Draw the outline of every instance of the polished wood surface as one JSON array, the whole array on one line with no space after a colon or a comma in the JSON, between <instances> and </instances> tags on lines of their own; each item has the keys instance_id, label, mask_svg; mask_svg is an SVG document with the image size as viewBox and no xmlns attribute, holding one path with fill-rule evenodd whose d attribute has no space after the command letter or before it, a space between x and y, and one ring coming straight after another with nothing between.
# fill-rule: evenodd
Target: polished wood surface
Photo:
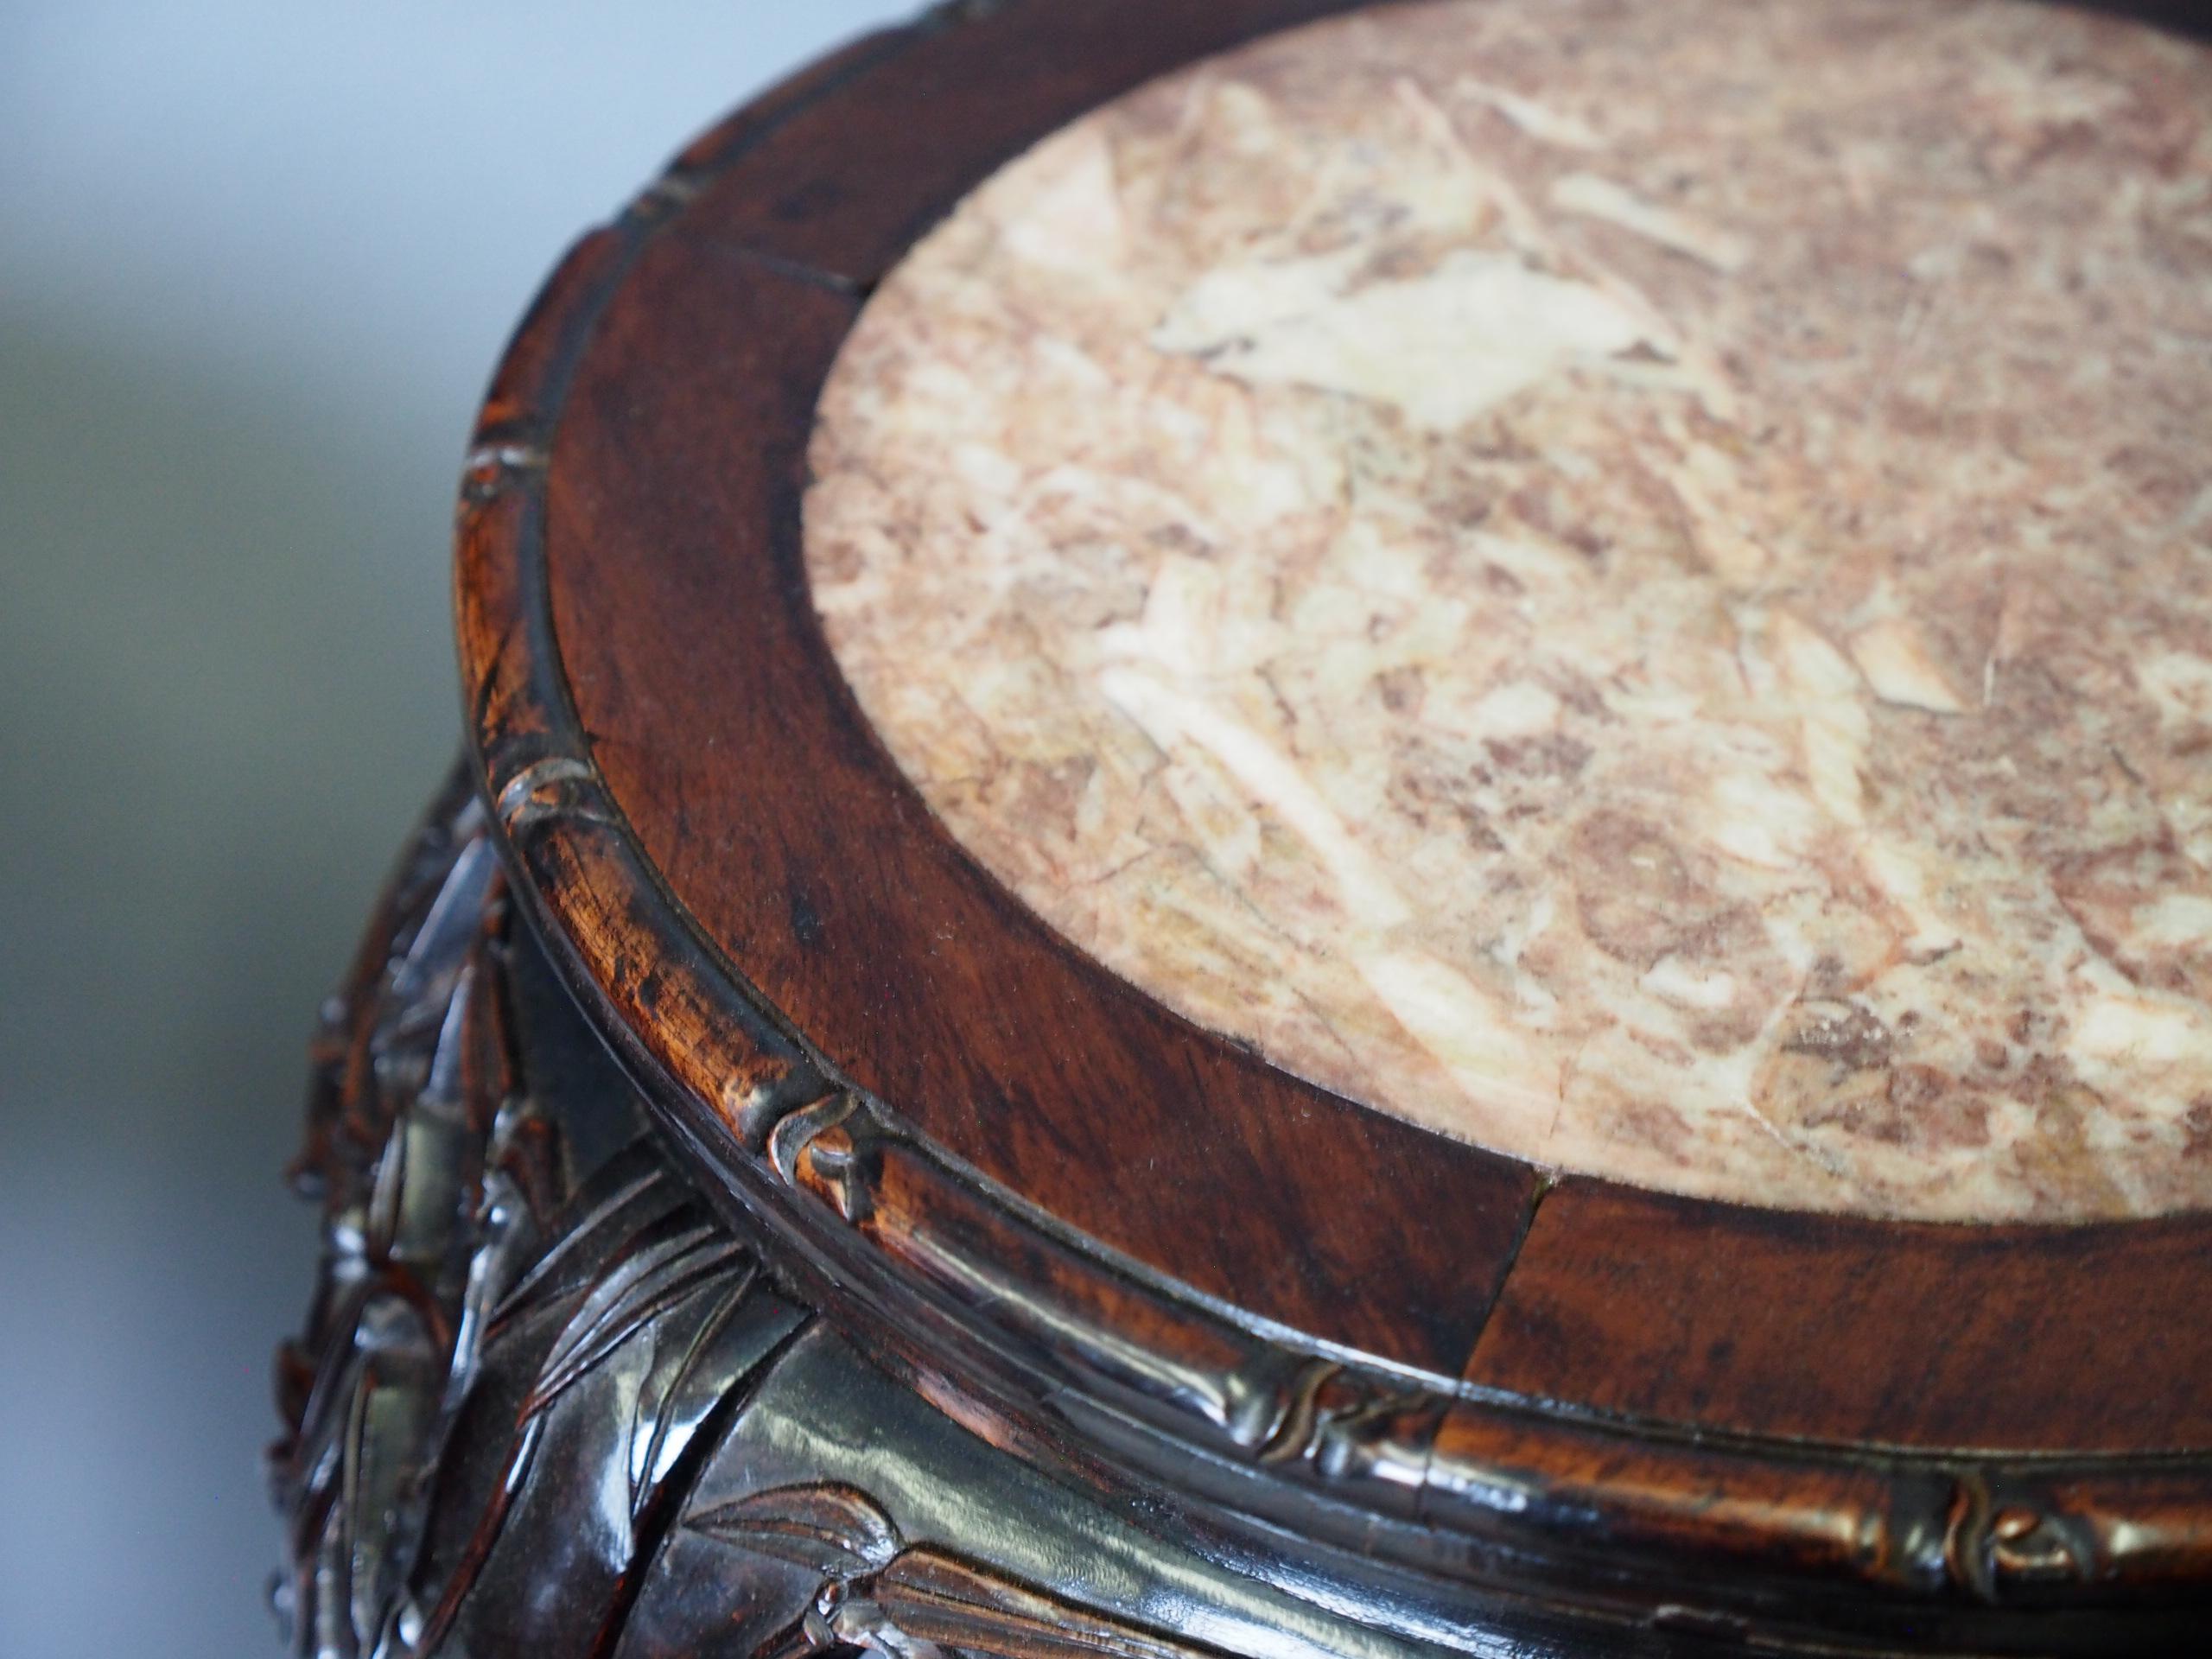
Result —
<instances>
[{"instance_id":1,"label":"polished wood surface","mask_svg":"<svg viewBox=\"0 0 2212 1659\"><path fill-rule=\"evenodd\" d=\"M798 493L811 396L853 308L847 296L742 259L681 223L648 248L608 306L570 392L548 483L546 553L556 636L594 756L651 861L703 930L836 1068L960 1157L1091 1235L1167 1273L1273 1318L1412 1363L1449 1368L1464 1354L1518 1233L1534 1173L1307 1087L1178 1020L1104 973L1031 918L944 834L864 725L821 644L798 566ZM1389 1206L1345 1201L1346 1169L1398 1198ZM1371 1287L1395 1283L1396 1305L1378 1304Z\"/></svg>"},{"instance_id":2,"label":"polished wood surface","mask_svg":"<svg viewBox=\"0 0 2212 1659\"><path fill-rule=\"evenodd\" d=\"M2207 1234L2202 1217L2063 1227L1897 1224L1706 1205L1598 1184L1573 1183L1548 1196L1464 1374L1481 1384L1637 1417L1791 1438L1949 1447L2135 1453L2185 1452L2212 1443L2212 1324L2178 1314L2175 1301L2207 1273Z\"/></svg>"},{"instance_id":3,"label":"polished wood surface","mask_svg":"<svg viewBox=\"0 0 2212 1659\"><path fill-rule=\"evenodd\" d=\"M921 1385L1012 1441L1032 1433L1143 1478L1224 1525L1263 1524L1452 1583L1542 1582L1571 1599L1609 1550L1606 1596L1655 1618L1684 1572L1710 1581L1714 1620L1789 1621L1787 1586L1822 1583L1859 1596L1802 1615L1871 1642L2092 1643L2203 1595L2212 1574L2210 1219L1991 1230L1782 1215L1566 1179L1408 1127L1307 1085L1152 1004L1042 927L951 842L874 740L822 644L802 581L797 514L814 394L869 284L969 184L1068 117L1178 61L1332 7L1016 2L865 41L716 129L614 224L579 244L526 321L488 398L464 493L458 591L472 741L522 903L670 1124L826 1304Z\"/></svg>"}]
</instances>

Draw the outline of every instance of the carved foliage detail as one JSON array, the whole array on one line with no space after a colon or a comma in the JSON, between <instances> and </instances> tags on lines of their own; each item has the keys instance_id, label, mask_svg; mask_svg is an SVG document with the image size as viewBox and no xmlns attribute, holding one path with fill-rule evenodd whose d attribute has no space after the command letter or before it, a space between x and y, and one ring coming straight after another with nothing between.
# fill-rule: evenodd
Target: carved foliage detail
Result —
<instances>
[{"instance_id":1,"label":"carved foliage detail","mask_svg":"<svg viewBox=\"0 0 2212 1659\"><path fill-rule=\"evenodd\" d=\"M765 1646L764 1659L798 1659L841 1649L863 1648L899 1659L948 1659L948 1649L1024 1659L1077 1659L1077 1656L1103 1656L1105 1659L1198 1659L1217 1652L1075 1604L933 1546L908 1544L883 1506L849 1484L823 1482L778 1486L687 1517L685 1527L744 1551L790 1563L819 1575L818 1586L803 1612Z\"/></svg>"},{"instance_id":2,"label":"carved foliage detail","mask_svg":"<svg viewBox=\"0 0 2212 1659\"><path fill-rule=\"evenodd\" d=\"M481 810L458 788L449 791L409 855L354 983L325 1011L298 1181L324 1200L326 1246L307 1336L279 1353L279 1404L288 1428L270 1456L290 1560L274 1596L300 1654L383 1659L522 1642L544 1656L597 1651L595 1631L619 1630L708 1450L752 1382L807 1319L762 1281L753 1254L671 1172L620 1074L588 1043L517 1032L518 1008L560 996L549 982L524 988L513 970L537 959L516 953ZM604 1515L609 1491L624 1493L620 1527Z\"/></svg>"},{"instance_id":3,"label":"carved foliage detail","mask_svg":"<svg viewBox=\"0 0 2212 1659\"><path fill-rule=\"evenodd\" d=\"M1200 1659L1212 1652L1091 1609L903 1532L881 1503L846 1484L798 1482L688 1513L697 1484L811 1319L769 1283L749 1240L704 1206L648 1127L634 1090L600 1050L509 916L483 810L456 785L412 846L352 985L325 1010L298 1179L325 1207L324 1259L306 1337L281 1353L279 1396L288 1430L270 1458L290 1558L275 1596L298 1653L321 1659L414 1659L435 1653L529 1652L543 1659L664 1650L723 1616L766 1623L770 1656L863 1647L912 1659L973 1651L1022 1659ZM855 1096L806 1090L795 1077L759 1127L764 1151L789 1179L841 1188ZM765 1570L698 1577L670 1551L683 1535L747 1553ZM511 819L576 779L543 769L501 803ZM866 1185L855 1165L845 1214L856 1220Z\"/></svg>"}]
</instances>

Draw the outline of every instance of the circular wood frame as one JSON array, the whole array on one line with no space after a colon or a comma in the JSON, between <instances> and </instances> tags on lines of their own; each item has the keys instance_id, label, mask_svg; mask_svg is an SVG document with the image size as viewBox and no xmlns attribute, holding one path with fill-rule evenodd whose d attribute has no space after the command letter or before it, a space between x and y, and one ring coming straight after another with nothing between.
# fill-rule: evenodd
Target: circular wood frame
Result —
<instances>
[{"instance_id":1,"label":"circular wood frame","mask_svg":"<svg viewBox=\"0 0 2212 1659\"><path fill-rule=\"evenodd\" d=\"M1001 1440L1161 1487L1278 1574L1327 1553L1350 1577L1403 1572L1440 1605L1467 1586L1646 1625L1675 1618L1727 1633L2108 1645L2120 1630L2175 1630L2212 1587L2212 1217L2062 1226L1892 1223L1688 1200L1536 1169L1418 1129L1306 1084L1163 1010L1049 931L951 842L870 731L822 640L805 588L798 515L816 392L870 286L958 197L1021 148L1103 100L1190 60L1344 7L1341 0L1018 0L953 8L852 46L725 121L561 266L513 341L486 399L462 491L457 589L469 736L518 885L580 995L733 1200L786 1241L798 1271L895 1363ZM1313 1542L1290 1557L1250 1543L1253 1519Z\"/></svg>"}]
</instances>

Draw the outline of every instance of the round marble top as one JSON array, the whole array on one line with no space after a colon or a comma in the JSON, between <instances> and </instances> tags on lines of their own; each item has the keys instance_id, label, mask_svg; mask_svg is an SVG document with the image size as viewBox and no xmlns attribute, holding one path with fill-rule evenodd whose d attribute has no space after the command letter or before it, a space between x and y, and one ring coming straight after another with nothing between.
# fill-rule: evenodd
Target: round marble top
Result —
<instances>
[{"instance_id":1,"label":"round marble top","mask_svg":"<svg viewBox=\"0 0 2212 1659\"><path fill-rule=\"evenodd\" d=\"M905 258L868 304L823 393L804 528L811 591L836 658L895 761L974 856L1063 936L1180 1014L1371 1107L1540 1163L1754 1204L1953 1220L2152 1214L2212 1201L2212 54L2145 27L2024 1L1470 0L1378 10L1275 36L1149 85L1064 129L990 179Z\"/></svg>"}]
</instances>

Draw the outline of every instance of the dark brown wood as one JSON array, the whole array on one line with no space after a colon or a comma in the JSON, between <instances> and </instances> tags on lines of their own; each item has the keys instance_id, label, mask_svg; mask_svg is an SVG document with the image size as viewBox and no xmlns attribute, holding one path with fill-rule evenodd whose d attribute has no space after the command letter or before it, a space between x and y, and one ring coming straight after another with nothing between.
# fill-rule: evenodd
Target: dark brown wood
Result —
<instances>
[{"instance_id":1,"label":"dark brown wood","mask_svg":"<svg viewBox=\"0 0 2212 1659\"><path fill-rule=\"evenodd\" d=\"M669 1122L828 1307L950 1407L1006 1445L1051 1443L1229 1526L1249 1521L1438 1582L1539 1583L1658 1619L1685 1576L1710 1583L1715 1631L1768 1630L2101 1650L2120 1587L2171 1614L2212 1580L2211 1220L1995 1230L1787 1216L1565 1181L1344 1102L1166 1013L1048 931L955 846L881 751L818 637L799 561L798 506L815 395L869 283L973 181L1065 118L1186 58L1336 7L1297 0L1192 7L1162 0L1017 0L870 39L728 121L563 264L524 325L488 397L463 493L457 592L472 741L522 906Z\"/></svg>"},{"instance_id":2,"label":"dark brown wood","mask_svg":"<svg viewBox=\"0 0 2212 1659\"><path fill-rule=\"evenodd\" d=\"M1698 1203L1592 1182L1569 1181L1548 1195L1465 1374L1480 1385L1646 1419L1792 1438L1942 1448L2130 1453L2201 1452L2212 1443L2212 1323L2190 1314L2206 1292L2212 1227L2204 1217L2067 1227L1905 1224Z\"/></svg>"},{"instance_id":3,"label":"dark brown wood","mask_svg":"<svg viewBox=\"0 0 2212 1659\"><path fill-rule=\"evenodd\" d=\"M712 177L714 199L696 218L709 233L862 289L872 283L957 200L1005 160L1090 107L1180 65L1266 33L1349 10L1360 0L1208 0L1208 3L1124 5L1094 0L1046 6L982 3L948 5L912 29L874 37L698 139L678 156L671 175L680 181Z\"/></svg>"},{"instance_id":4,"label":"dark brown wood","mask_svg":"<svg viewBox=\"0 0 2212 1659\"><path fill-rule=\"evenodd\" d=\"M855 305L830 283L786 274L690 227L689 215L646 249L604 313L565 407L547 487L546 552L555 632L592 755L653 867L721 951L791 1020L829 1063L955 1154L1073 1225L1153 1267L1271 1318L1395 1359L1448 1371L1465 1353L1518 1234L1532 1173L1339 1100L1192 1027L1113 979L1035 921L945 836L865 725L819 639L804 585L797 524L805 435L816 390ZM1395 1192L1392 1205L1344 1202L1349 1171L1359 1193ZM1400 1224L1407 1210L1433 1218L1415 1237ZM709 190L692 211L712 215L721 194Z\"/></svg>"},{"instance_id":5,"label":"dark brown wood","mask_svg":"<svg viewBox=\"0 0 2212 1659\"><path fill-rule=\"evenodd\" d=\"M293 1567L278 1592L301 1652L373 1647L389 1628L411 1632L410 1651L722 1652L791 1656L919 1638L1021 1659L1166 1659L1279 1650L1295 1600L1238 1577L1264 1565L1133 1529L1118 1513L1157 1503L982 1412L962 1378L916 1376L940 1415L870 1367L764 1273L754 1232L712 1217L508 912L479 804L448 791L404 862L319 1042L302 1178L324 1205L331 1243L305 1339L279 1357L285 1437L273 1455ZM1885 1651L1901 1630L1923 1646L1957 1620L1945 1599L2021 1597L2004 1650L2173 1653L2194 1627L2174 1582L2203 1553L2198 1490L2186 1478L2043 1466L2025 1473L1881 1466L1713 1440L1642 1439L1468 1400L1447 1405L1311 1356L1277 1380L1281 1353L1201 1312L1145 1296L1077 1250L963 1200L958 1183L849 1094L753 1116L748 1141L771 1169L942 1289L1058 1290L1052 1346L1094 1368L1080 1384L1097 1408L1119 1394L1141 1416L1146 1382L1205 1389L1225 1439L1324 1489L1361 1452L1422 1470L1394 1512L1512 1564L1442 1628L1458 1645L1548 1659L1606 1653L1702 1653L1752 1633L1787 1649L1791 1631L1856 1630ZM1386 1659L1422 1659L1439 1611L1363 1577L1309 1533L1295 1549L1297 1583L1330 1582L1327 1641ZM2152 1598L2126 1618L2031 1599L2055 1567ZM1097 1565L1103 1539L1118 1560L1211 1600L1202 1618L1178 1616ZM1639 1609L1624 1559L1661 1554L1679 1562L1659 1606ZM935 1332L899 1332L921 1369L946 1359ZM627 1492L626 1521L607 1524L607 1492ZM1556 1552L1553 1573L1531 1565L1532 1541ZM1008 1547L1037 1532L1058 1541L1043 1552Z\"/></svg>"},{"instance_id":6,"label":"dark brown wood","mask_svg":"<svg viewBox=\"0 0 2212 1659\"><path fill-rule=\"evenodd\" d=\"M1007 1659L1222 1659L1224 1651L1091 1589L1099 1548L1185 1580L1223 1574L1040 1478L898 1389L773 1281L750 1234L714 1215L509 912L480 808L464 786L444 791L402 861L316 1040L307 1139L295 1179L322 1208L327 1245L304 1333L279 1350L276 1388L284 1430L270 1459L289 1548L273 1598L295 1653L527 1653L538 1659L690 1654L797 1656L858 1649L932 1654L931 1642ZM861 1439L898 1448L894 1472L928 1468L930 1482L878 1481L837 1450ZM1057 1538L1039 1574L1036 1535Z\"/></svg>"}]
</instances>

